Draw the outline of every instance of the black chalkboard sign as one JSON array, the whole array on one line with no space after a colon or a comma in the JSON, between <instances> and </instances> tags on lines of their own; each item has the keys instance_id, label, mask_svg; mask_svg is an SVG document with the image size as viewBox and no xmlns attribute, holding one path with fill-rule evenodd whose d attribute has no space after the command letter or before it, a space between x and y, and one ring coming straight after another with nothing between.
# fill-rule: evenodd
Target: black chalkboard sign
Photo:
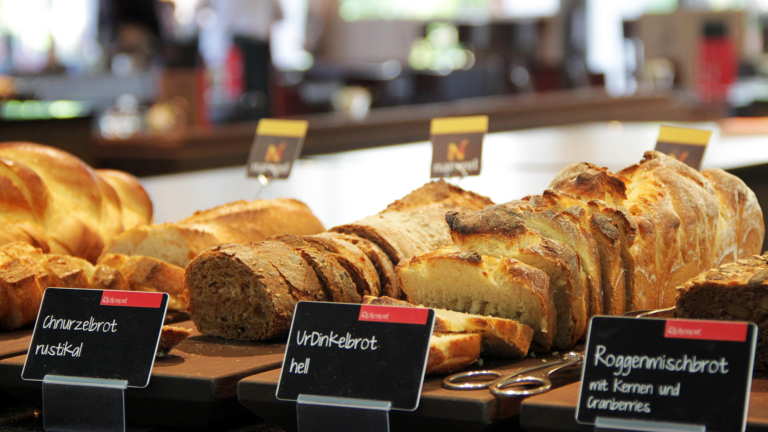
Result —
<instances>
[{"instance_id":1,"label":"black chalkboard sign","mask_svg":"<svg viewBox=\"0 0 768 432\"><path fill-rule=\"evenodd\" d=\"M594 424L597 417L612 419L668 422L706 426L706 431L736 431L745 430L757 331L754 323L724 321L641 319L613 317L594 317L591 323L576 419L581 423Z\"/></svg>"},{"instance_id":2,"label":"black chalkboard sign","mask_svg":"<svg viewBox=\"0 0 768 432\"><path fill-rule=\"evenodd\" d=\"M41 380L47 375L124 380L128 381L128 387L147 387L167 307L168 295L164 293L78 289L48 288L44 294L22 375L24 380Z\"/></svg>"},{"instance_id":3,"label":"black chalkboard sign","mask_svg":"<svg viewBox=\"0 0 768 432\"><path fill-rule=\"evenodd\" d=\"M307 395L387 401L392 402L392 409L413 410L418 407L434 320L434 311L430 309L313 302L300 302L295 309L290 335L276 395L280 400L296 400L300 394Z\"/></svg>"}]
</instances>

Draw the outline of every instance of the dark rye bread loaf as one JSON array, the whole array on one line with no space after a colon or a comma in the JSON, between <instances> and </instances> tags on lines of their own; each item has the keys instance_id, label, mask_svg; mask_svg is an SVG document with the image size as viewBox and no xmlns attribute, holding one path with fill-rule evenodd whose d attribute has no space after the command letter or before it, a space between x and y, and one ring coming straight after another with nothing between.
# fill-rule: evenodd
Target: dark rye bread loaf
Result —
<instances>
[{"instance_id":1,"label":"dark rye bread loaf","mask_svg":"<svg viewBox=\"0 0 768 432\"><path fill-rule=\"evenodd\" d=\"M263 340L283 335L289 330L295 305L299 300L310 300L321 301L326 299L325 291L321 289L311 292L306 288L312 284L302 285L297 281L310 274L299 266L291 268L297 272L291 277L298 286L288 283L266 255L266 249L259 250L258 244L242 245L231 244L208 249L191 261L186 268L185 281L189 294L189 312L199 331L205 334L240 340ZM299 254L289 248L289 253L284 249L279 253ZM295 256L288 259L295 262Z\"/></svg>"},{"instance_id":2,"label":"dark rye bread loaf","mask_svg":"<svg viewBox=\"0 0 768 432\"><path fill-rule=\"evenodd\" d=\"M759 330L756 356L764 365L768 365L768 253L761 256L757 255L715 268L701 274L677 288L679 292L676 302L677 316L682 318L745 321L751 321L758 325Z\"/></svg>"}]
</instances>

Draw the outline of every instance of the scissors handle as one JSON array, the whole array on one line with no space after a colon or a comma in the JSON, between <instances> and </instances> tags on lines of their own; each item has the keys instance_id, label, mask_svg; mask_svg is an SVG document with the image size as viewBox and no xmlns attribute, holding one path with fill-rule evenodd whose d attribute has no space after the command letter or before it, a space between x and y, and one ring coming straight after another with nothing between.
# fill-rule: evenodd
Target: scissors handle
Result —
<instances>
[{"instance_id":1,"label":"scissors handle","mask_svg":"<svg viewBox=\"0 0 768 432\"><path fill-rule=\"evenodd\" d=\"M539 394L548 391L553 387L549 376L558 370L579 364L583 361L583 357L578 358L571 358L564 360L555 362L546 367L531 372L510 377L493 383L490 387L490 392L497 396L527 396Z\"/></svg>"},{"instance_id":2,"label":"scissors handle","mask_svg":"<svg viewBox=\"0 0 768 432\"><path fill-rule=\"evenodd\" d=\"M498 372L489 370L482 370L480 371L472 371L454 374L447 377L443 380L443 387L447 389L458 390L472 390L489 388L490 386L498 381L502 375ZM458 382L475 377L492 377L484 379L466 382Z\"/></svg>"}]
</instances>

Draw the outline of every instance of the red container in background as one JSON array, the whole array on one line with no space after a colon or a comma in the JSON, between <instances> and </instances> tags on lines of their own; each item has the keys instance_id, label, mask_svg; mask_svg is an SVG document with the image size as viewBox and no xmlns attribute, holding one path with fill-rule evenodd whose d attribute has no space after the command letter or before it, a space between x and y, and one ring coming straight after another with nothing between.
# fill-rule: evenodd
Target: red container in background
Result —
<instances>
[{"instance_id":1,"label":"red container in background","mask_svg":"<svg viewBox=\"0 0 768 432\"><path fill-rule=\"evenodd\" d=\"M710 21L705 24L698 55L697 85L700 97L705 101L719 102L725 101L729 87L735 80L737 76L738 66L737 46L728 34L724 22Z\"/></svg>"}]
</instances>

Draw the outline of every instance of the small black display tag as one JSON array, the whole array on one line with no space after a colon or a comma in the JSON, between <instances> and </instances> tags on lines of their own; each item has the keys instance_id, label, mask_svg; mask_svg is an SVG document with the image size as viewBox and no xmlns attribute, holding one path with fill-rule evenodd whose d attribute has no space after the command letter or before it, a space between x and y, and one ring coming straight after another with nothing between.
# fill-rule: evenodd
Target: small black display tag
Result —
<instances>
[{"instance_id":1,"label":"small black display tag","mask_svg":"<svg viewBox=\"0 0 768 432\"><path fill-rule=\"evenodd\" d=\"M47 374L74 377L126 380L129 387L147 387L168 303L168 294L164 293L80 289L48 288L44 293L22 375L24 380L42 380Z\"/></svg>"},{"instance_id":2,"label":"small black display tag","mask_svg":"<svg viewBox=\"0 0 768 432\"><path fill-rule=\"evenodd\" d=\"M392 409L413 410L418 407L434 321L434 311L430 309L314 302L300 302L296 306L276 396L279 400L296 400L299 395L308 395L386 401L392 402Z\"/></svg>"},{"instance_id":3,"label":"small black display tag","mask_svg":"<svg viewBox=\"0 0 768 432\"><path fill-rule=\"evenodd\" d=\"M470 176L479 175L481 170L483 138L488 128L488 116L473 116L469 117L437 118L432 120L430 130L433 150L431 168L431 178Z\"/></svg>"},{"instance_id":4,"label":"small black display tag","mask_svg":"<svg viewBox=\"0 0 768 432\"><path fill-rule=\"evenodd\" d=\"M249 156L247 164L247 171L248 177L257 177L262 175L268 179L285 179L289 177L293 162L300 156L301 151L308 126L306 121L293 120L261 119L257 127L257 132Z\"/></svg>"},{"instance_id":5,"label":"small black display tag","mask_svg":"<svg viewBox=\"0 0 768 432\"><path fill-rule=\"evenodd\" d=\"M642 319L614 317L594 317L591 323L576 417L579 423L594 424L598 418L676 423L705 426L707 431L745 431L757 332L757 327L754 323L721 321Z\"/></svg>"}]
</instances>

